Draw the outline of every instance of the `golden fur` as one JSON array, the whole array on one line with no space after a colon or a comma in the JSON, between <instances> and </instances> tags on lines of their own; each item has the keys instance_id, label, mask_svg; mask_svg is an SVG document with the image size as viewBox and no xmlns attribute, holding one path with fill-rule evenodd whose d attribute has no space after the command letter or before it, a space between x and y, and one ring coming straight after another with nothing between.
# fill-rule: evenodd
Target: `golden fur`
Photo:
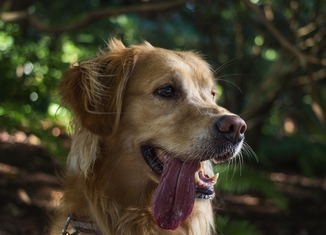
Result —
<instances>
[{"instance_id":1,"label":"golden fur","mask_svg":"<svg viewBox=\"0 0 326 235\"><path fill-rule=\"evenodd\" d=\"M212 173L211 163L203 152L210 147L205 144L211 135L210 128L217 117L230 113L216 104L214 99L215 87L212 72L208 65L198 54L190 52L176 52L154 47L146 42L140 45L127 48L118 39L112 39L108 44L109 51L103 53L96 58L69 69L65 74L61 87L61 93L65 104L72 109L74 116L73 124L74 130L73 140L67 163L67 173L64 179L64 196L61 203L61 212L52 229L52 234L59 234L68 215L74 213L85 216L98 224L103 235L210 235L215 233L212 205L210 200L196 200L194 208L189 218L174 231L160 229L153 218L151 207L154 193L159 181L159 176L151 170L142 157L140 146L144 143L151 143L171 152L181 160L204 161L206 172ZM177 98L163 99L154 95L156 88L172 83L178 90Z\"/></svg>"}]
</instances>

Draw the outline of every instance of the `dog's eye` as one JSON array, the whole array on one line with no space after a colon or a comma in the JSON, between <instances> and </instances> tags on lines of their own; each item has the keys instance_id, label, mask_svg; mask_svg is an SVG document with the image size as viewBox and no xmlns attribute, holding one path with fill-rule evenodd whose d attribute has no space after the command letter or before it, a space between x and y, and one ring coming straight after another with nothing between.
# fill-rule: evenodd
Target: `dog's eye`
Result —
<instances>
[{"instance_id":1,"label":"dog's eye","mask_svg":"<svg viewBox=\"0 0 326 235\"><path fill-rule=\"evenodd\" d=\"M211 95L213 99L215 99L216 93L214 92L212 92Z\"/></svg>"},{"instance_id":2,"label":"dog's eye","mask_svg":"<svg viewBox=\"0 0 326 235\"><path fill-rule=\"evenodd\" d=\"M164 87L157 89L157 93L161 96L166 97L173 97L175 94L175 89L171 86L168 86Z\"/></svg>"}]
</instances>

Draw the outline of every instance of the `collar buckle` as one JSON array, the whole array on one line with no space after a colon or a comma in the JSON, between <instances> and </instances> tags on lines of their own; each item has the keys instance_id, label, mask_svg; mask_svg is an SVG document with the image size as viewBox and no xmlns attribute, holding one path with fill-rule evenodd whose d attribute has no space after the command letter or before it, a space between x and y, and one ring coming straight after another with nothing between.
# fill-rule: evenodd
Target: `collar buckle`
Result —
<instances>
[{"instance_id":1,"label":"collar buckle","mask_svg":"<svg viewBox=\"0 0 326 235\"><path fill-rule=\"evenodd\" d=\"M101 235L101 233L99 231L97 224L90 221L88 221L86 217L80 217L73 214L72 216L68 216L68 217L64 226L62 230L61 235L77 235L81 232L86 234L95 235ZM71 234L67 231L68 227L70 223L74 230Z\"/></svg>"}]
</instances>

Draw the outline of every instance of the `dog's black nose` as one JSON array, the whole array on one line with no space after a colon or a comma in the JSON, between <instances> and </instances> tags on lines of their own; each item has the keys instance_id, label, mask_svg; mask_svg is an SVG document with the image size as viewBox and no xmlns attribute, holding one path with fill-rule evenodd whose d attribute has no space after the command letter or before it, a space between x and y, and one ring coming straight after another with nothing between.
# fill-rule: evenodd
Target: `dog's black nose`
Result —
<instances>
[{"instance_id":1,"label":"dog's black nose","mask_svg":"<svg viewBox=\"0 0 326 235\"><path fill-rule=\"evenodd\" d=\"M244 138L244 134L247 128L245 121L238 116L232 115L225 115L221 117L220 117L217 122L218 130L221 134L222 133L225 138L234 144L240 141Z\"/></svg>"}]
</instances>

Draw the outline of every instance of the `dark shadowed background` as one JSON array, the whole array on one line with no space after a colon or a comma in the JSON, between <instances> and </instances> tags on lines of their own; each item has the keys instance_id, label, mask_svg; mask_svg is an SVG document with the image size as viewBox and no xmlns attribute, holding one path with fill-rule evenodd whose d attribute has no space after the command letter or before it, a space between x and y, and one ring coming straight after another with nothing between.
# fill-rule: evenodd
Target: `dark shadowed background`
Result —
<instances>
[{"instance_id":1,"label":"dark shadowed background","mask_svg":"<svg viewBox=\"0 0 326 235\"><path fill-rule=\"evenodd\" d=\"M216 190L216 222L219 234L234 235L326 235L326 122L326 0L209 0L195 1L177 0L173 1L161 0L55 0L0 0L0 235L15 234L43 234L47 219L59 204L62 194L57 175L62 171L70 145L69 129L70 111L60 108L60 100L57 89L64 71L73 63L95 57L100 48L105 48L105 42L112 36L118 36L126 45L137 44L145 40L156 46L176 50L194 50L202 53L215 71L219 99L218 103L243 117L248 125L246 141L256 154L247 150L235 161L217 166L216 171L221 173Z\"/></svg>"}]
</instances>

